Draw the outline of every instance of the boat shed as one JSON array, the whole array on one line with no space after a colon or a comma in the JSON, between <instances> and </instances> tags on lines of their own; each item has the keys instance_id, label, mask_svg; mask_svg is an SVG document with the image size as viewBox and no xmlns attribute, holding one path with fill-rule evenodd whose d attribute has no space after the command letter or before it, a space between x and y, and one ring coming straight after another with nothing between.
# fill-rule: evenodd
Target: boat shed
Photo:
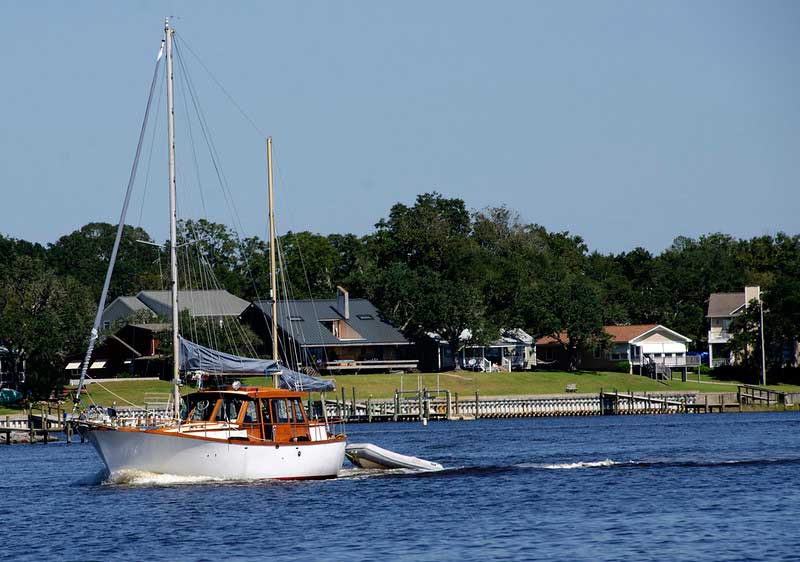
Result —
<instances>
[{"instance_id":1,"label":"boat shed","mask_svg":"<svg viewBox=\"0 0 800 562\"><path fill-rule=\"evenodd\" d=\"M238 317L249 307L250 303L224 290L182 290L178 292L179 311L188 310L192 317L208 317L215 318ZM170 291L154 291L146 290L140 292L135 296L126 296L118 297L105 308L102 316L103 328L107 328L114 322L144 311L150 313L154 322L156 318L171 319L171 296Z\"/></svg>"}]
</instances>

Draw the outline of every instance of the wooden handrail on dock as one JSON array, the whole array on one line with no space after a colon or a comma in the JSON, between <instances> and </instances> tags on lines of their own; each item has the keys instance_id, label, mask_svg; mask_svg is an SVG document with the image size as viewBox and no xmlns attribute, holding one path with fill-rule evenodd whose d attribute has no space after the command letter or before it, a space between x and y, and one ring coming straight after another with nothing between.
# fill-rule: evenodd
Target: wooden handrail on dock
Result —
<instances>
[{"instance_id":1,"label":"wooden handrail on dock","mask_svg":"<svg viewBox=\"0 0 800 562\"><path fill-rule=\"evenodd\" d=\"M793 405L790 400L787 400L787 394L785 393L762 387L753 385L737 385L737 393L738 401L742 404L754 404L757 402L762 403L766 402L767 407L774 405L783 405L785 408Z\"/></svg>"}]
</instances>

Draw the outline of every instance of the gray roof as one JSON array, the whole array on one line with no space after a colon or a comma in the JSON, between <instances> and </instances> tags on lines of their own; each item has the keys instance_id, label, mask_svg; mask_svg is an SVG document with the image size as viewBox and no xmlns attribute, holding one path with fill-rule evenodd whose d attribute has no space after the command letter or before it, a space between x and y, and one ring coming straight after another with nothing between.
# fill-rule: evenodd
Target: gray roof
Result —
<instances>
[{"instance_id":1,"label":"gray roof","mask_svg":"<svg viewBox=\"0 0 800 562\"><path fill-rule=\"evenodd\" d=\"M130 324L130 326L140 329L153 332L160 332L169 331L172 329L172 325L169 323L142 323L138 324Z\"/></svg>"},{"instance_id":2,"label":"gray roof","mask_svg":"<svg viewBox=\"0 0 800 562\"><path fill-rule=\"evenodd\" d=\"M149 308L135 296L122 296L117 299L119 301L130 309L135 312L141 310L145 310Z\"/></svg>"},{"instance_id":3,"label":"gray roof","mask_svg":"<svg viewBox=\"0 0 800 562\"><path fill-rule=\"evenodd\" d=\"M733 316L736 311L745 305L745 292L738 292L736 293L712 293L709 300L707 317L728 317Z\"/></svg>"},{"instance_id":4,"label":"gray roof","mask_svg":"<svg viewBox=\"0 0 800 562\"><path fill-rule=\"evenodd\" d=\"M239 316L248 307L250 303L224 290L183 290L178 293L179 311L190 310L192 317L204 317ZM167 318L171 318L171 298L170 291L142 291L135 297L157 314Z\"/></svg>"},{"instance_id":5,"label":"gray roof","mask_svg":"<svg viewBox=\"0 0 800 562\"><path fill-rule=\"evenodd\" d=\"M336 299L318 300L294 300L278 303L278 315L277 322L280 329L291 337L299 344L305 346L331 346L385 344L409 344L408 340L394 327L386 321L372 303L365 299L350 298L349 303L350 318L344 321L361 336L361 339L341 340L320 322L327 320L344 320L343 316L336 311ZM271 318L271 301L264 300L252 303L268 317Z\"/></svg>"},{"instance_id":6,"label":"gray roof","mask_svg":"<svg viewBox=\"0 0 800 562\"><path fill-rule=\"evenodd\" d=\"M113 300L104 310L102 316L102 320L109 323L114 322L121 318L125 318L143 310L155 314L146 305L137 298L133 296L121 296Z\"/></svg>"}]
</instances>

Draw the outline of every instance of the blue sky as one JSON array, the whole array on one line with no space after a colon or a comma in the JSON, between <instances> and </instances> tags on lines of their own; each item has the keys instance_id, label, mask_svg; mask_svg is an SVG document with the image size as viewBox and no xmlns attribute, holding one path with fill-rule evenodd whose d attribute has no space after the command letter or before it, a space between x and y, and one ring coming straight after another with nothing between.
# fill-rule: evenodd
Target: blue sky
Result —
<instances>
[{"instance_id":1,"label":"blue sky","mask_svg":"<svg viewBox=\"0 0 800 562\"><path fill-rule=\"evenodd\" d=\"M240 234L266 236L264 133L275 137L279 229L367 233L395 202L411 203L417 193L434 190L463 199L472 210L505 203L526 221L582 235L593 250L619 252L642 246L658 253L677 236L722 231L740 237L800 231L800 80L797 63L800 41L800 5L796 2L454 2L139 2L8 2L0 21L2 86L0 233L48 243L90 221L117 222L165 16L172 15L181 42L192 48L257 125L257 131L236 110L188 51L183 51L216 146L234 205L228 205L203 159L199 129L193 129L202 181L197 181L182 97L177 100L179 179L182 214L239 225ZM159 240L166 236L166 170L162 107L152 160L146 155L128 223L145 226Z\"/></svg>"}]
</instances>

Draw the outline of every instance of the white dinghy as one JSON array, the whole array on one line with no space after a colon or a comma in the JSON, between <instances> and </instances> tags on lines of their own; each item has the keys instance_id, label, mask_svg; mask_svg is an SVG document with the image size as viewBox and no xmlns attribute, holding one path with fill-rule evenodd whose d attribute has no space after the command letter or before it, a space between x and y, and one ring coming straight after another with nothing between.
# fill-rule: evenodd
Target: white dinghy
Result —
<instances>
[{"instance_id":1,"label":"white dinghy","mask_svg":"<svg viewBox=\"0 0 800 562\"><path fill-rule=\"evenodd\" d=\"M370 443L353 443L346 446L345 455L353 464L361 468L372 469L395 469L402 468L421 471L434 471L443 470L443 466L437 463L411 456L401 454L382 448Z\"/></svg>"}]
</instances>

